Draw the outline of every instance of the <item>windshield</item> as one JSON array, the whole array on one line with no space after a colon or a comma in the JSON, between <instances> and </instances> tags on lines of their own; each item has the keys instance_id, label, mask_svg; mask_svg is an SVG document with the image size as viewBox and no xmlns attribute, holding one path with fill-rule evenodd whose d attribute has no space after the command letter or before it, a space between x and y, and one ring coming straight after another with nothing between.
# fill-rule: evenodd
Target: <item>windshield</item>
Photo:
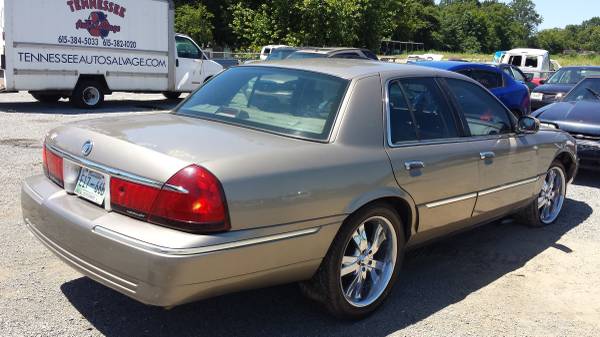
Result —
<instances>
[{"instance_id":1,"label":"windshield","mask_svg":"<svg viewBox=\"0 0 600 337\"><path fill-rule=\"evenodd\" d=\"M547 82L549 84L576 84L586 77L594 75L600 75L600 69L564 69L564 68L557 71Z\"/></svg>"},{"instance_id":2,"label":"windshield","mask_svg":"<svg viewBox=\"0 0 600 337\"><path fill-rule=\"evenodd\" d=\"M348 84L347 80L327 75L312 72L279 68L261 67L240 67L229 69L205 84L179 107L176 114L221 121L234 124L297 137L318 140L327 140Z\"/></svg>"},{"instance_id":3,"label":"windshield","mask_svg":"<svg viewBox=\"0 0 600 337\"><path fill-rule=\"evenodd\" d=\"M269 55L266 60L268 61L273 60L282 60L288 57L288 56L296 51L295 49L274 49Z\"/></svg>"},{"instance_id":4,"label":"windshield","mask_svg":"<svg viewBox=\"0 0 600 337\"><path fill-rule=\"evenodd\" d=\"M596 101L600 100L600 78L587 78L581 82L574 88L568 94L563 100L566 101L573 101L592 100Z\"/></svg>"},{"instance_id":5,"label":"windshield","mask_svg":"<svg viewBox=\"0 0 600 337\"><path fill-rule=\"evenodd\" d=\"M294 52L287 57L287 59L298 59L317 58L326 58L327 55L322 53L302 52Z\"/></svg>"}]
</instances>

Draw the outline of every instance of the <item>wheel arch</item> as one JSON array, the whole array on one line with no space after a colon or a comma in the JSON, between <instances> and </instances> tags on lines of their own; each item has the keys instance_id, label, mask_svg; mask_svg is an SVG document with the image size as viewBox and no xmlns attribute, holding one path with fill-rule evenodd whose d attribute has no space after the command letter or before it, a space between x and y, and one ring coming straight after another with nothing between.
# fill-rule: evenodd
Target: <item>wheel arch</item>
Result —
<instances>
[{"instance_id":1,"label":"wheel arch","mask_svg":"<svg viewBox=\"0 0 600 337\"><path fill-rule=\"evenodd\" d=\"M554 160L557 160L561 162L565 168L567 172L567 181L571 181L575 177L577 170L578 164L577 166L577 161L574 156L574 155L567 151L563 151L559 153L558 153L555 158Z\"/></svg>"},{"instance_id":2,"label":"wheel arch","mask_svg":"<svg viewBox=\"0 0 600 337\"><path fill-rule=\"evenodd\" d=\"M81 74L78 79L77 84L76 82L76 87L81 83L85 81L94 81L100 84L104 94L111 94L112 92L109 87L105 77L104 75L85 74Z\"/></svg>"},{"instance_id":3,"label":"wheel arch","mask_svg":"<svg viewBox=\"0 0 600 337\"><path fill-rule=\"evenodd\" d=\"M406 192L399 190L390 189L367 195L357 198L348 206L347 211L348 217L368 206L379 203L387 204L391 208L397 212L403 224L406 240L407 240L416 232L418 217L418 212L415 204L411 197Z\"/></svg>"}]
</instances>

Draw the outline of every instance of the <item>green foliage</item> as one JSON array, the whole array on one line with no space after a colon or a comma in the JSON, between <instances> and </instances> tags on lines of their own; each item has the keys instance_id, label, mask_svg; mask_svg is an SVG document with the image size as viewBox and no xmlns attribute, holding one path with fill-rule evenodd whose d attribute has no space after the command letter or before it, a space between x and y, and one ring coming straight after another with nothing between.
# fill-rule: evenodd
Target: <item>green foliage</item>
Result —
<instances>
[{"instance_id":1,"label":"green foliage","mask_svg":"<svg viewBox=\"0 0 600 337\"><path fill-rule=\"evenodd\" d=\"M202 4L199 3L195 5L184 4L178 7L175 12L175 29L177 32L186 34L193 38L197 43L204 44L210 43L213 39L213 29L212 20L215 16Z\"/></svg>"},{"instance_id":2,"label":"green foliage","mask_svg":"<svg viewBox=\"0 0 600 337\"><path fill-rule=\"evenodd\" d=\"M543 48L555 53L568 49L600 51L600 18L595 18L578 25L568 26L564 29L554 29L537 32L538 25L542 22L542 17L536 12L533 0L513 0L509 2L496 0L428 0L202 0L176 0L176 30L190 35L197 41L204 44L210 42L240 50L257 51L261 46L269 44L283 44L303 46L344 46L365 47L378 52L382 38L404 41L422 42L431 49L476 53L489 53L499 50L530 46Z\"/></svg>"}]
</instances>

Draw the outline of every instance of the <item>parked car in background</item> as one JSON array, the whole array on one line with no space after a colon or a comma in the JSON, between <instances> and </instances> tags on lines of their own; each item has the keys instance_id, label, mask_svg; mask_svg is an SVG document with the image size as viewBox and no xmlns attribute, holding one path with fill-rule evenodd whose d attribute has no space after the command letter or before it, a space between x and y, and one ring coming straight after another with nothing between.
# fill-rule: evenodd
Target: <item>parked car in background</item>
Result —
<instances>
[{"instance_id":1,"label":"parked car in background","mask_svg":"<svg viewBox=\"0 0 600 337\"><path fill-rule=\"evenodd\" d=\"M600 67L588 66L576 66L574 67L564 67L559 70L546 81L541 81L542 85L533 90L531 97L532 110L536 110L546 105L559 101L578 83L584 78L589 76L600 75Z\"/></svg>"},{"instance_id":2,"label":"parked car in background","mask_svg":"<svg viewBox=\"0 0 600 337\"><path fill-rule=\"evenodd\" d=\"M564 97L561 102L557 102L543 107L532 114L536 117L539 118L543 126L548 128L559 129L569 133L577 139L577 147L581 165L582 168L600 170L600 76L597 75L585 78L581 81L568 93Z\"/></svg>"},{"instance_id":3,"label":"parked car in background","mask_svg":"<svg viewBox=\"0 0 600 337\"><path fill-rule=\"evenodd\" d=\"M267 58L273 50L278 48L289 47L285 45L268 45L261 48L261 50L259 60L263 61L267 59Z\"/></svg>"},{"instance_id":4,"label":"parked car in background","mask_svg":"<svg viewBox=\"0 0 600 337\"><path fill-rule=\"evenodd\" d=\"M496 67L497 67L503 71L507 75L512 78L516 81L525 84L529 88L530 92L538 86L532 82L533 74L526 74L521 71L518 67L508 64L499 64L491 64Z\"/></svg>"},{"instance_id":5,"label":"parked car in background","mask_svg":"<svg viewBox=\"0 0 600 337\"><path fill-rule=\"evenodd\" d=\"M448 61L434 62L418 62L417 65L447 70L462 74L472 78L480 83L489 90L503 102L517 117L526 115L530 113L529 89L526 85L513 79L513 78L497 67L489 65L483 64L464 62Z\"/></svg>"},{"instance_id":6,"label":"parked car in background","mask_svg":"<svg viewBox=\"0 0 600 337\"><path fill-rule=\"evenodd\" d=\"M444 55L440 54L434 54L429 53L425 54L414 54L408 55L407 60L407 62L412 62L431 61L442 61L444 57Z\"/></svg>"},{"instance_id":7,"label":"parked car in background","mask_svg":"<svg viewBox=\"0 0 600 337\"><path fill-rule=\"evenodd\" d=\"M332 58L355 59L364 59L379 60L377 56L371 51L367 49L355 48L348 48L337 47L333 48L304 48L293 53L288 56L287 59L297 59L320 58Z\"/></svg>"},{"instance_id":8,"label":"parked car in background","mask_svg":"<svg viewBox=\"0 0 600 337\"><path fill-rule=\"evenodd\" d=\"M50 131L44 142L44 174L26 179L22 189L22 213L30 231L61 259L90 278L145 304L167 307L232 292L303 280L302 290L338 317L354 319L365 317L383 303L399 275L405 251L426 241L515 213L531 226L541 227L554 223L562 210L567 184L578 170L574 139L566 133L539 129L539 121L529 115L517 120L497 98L475 81L456 73L414 66L371 61L306 59L267 62L230 68L201 87L172 112L83 121Z\"/></svg>"},{"instance_id":9,"label":"parked car in background","mask_svg":"<svg viewBox=\"0 0 600 337\"><path fill-rule=\"evenodd\" d=\"M106 95L118 92L162 93L168 98L173 99L185 92L192 92L210 78L224 70L221 65L208 59L197 43L188 36L174 33L174 6L168 1L121 0L118 5L112 2L47 1L31 0L2 0L0 4L0 25L3 37L0 41L1 63L4 76L0 79L0 91L27 91L37 100L47 103L56 102L62 98L68 98L77 107L88 109L100 107Z\"/></svg>"},{"instance_id":10,"label":"parked car in background","mask_svg":"<svg viewBox=\"0 0 600 337\"><path fill-rule=\"evenodd\" d=\"M281 60L285 59L291 54L299 50L299 48L291 47L279 47L281 48L277 48L273 49L265 61L270 61Z\"/></svg>"},{"instance_id":11,"label":"parked car in background","mask_svg":"<svg viewBox=\"0 0 600 337\"><path fill-rule=\"evenodd\" d=\"M541 80L545 80L551 76L554 71L558 70L560 66L557 62L553 62L550 58L548 50L524 48L518 48L506 52L502 59L501 63L514 65L520 68L525 74L532 73L533 75L532 82L539 86Z\"/></svg>"}]
</instances>

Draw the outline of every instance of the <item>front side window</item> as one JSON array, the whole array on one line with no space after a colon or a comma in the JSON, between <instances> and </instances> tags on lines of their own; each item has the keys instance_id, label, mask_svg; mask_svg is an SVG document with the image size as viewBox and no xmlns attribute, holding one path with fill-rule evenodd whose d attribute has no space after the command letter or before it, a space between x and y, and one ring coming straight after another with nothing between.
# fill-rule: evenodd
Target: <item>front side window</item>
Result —
<instances>
[{"instance_id":1,"label":"front side window","mask_svg":"<svg viewBox=\"0 0 600 337\"><path fill-rule=\"evenodd\" d=\"M513 69L515 68L511 69L513 74L514 74L513 78L518 81L524 82L528 81L527 80L523 74L517 69Z\"/></svg>"},{"instance_id":2,"label":"front side window","mask_svg":"<svg viewBox=\"0 0 600 337\"><path fill-rule=\"evenodd\" d=\"M333 58L337 58L352 59L363 59L365 58L356 53L352 52L348 52L344 53L335 54L333 57Z\"/></svg>"},{"instance_id":3,"label":"front side window","mask_svg":"<svg viewBox=\"0 0 600 337\"><path fill-rule=\"evenodd\" d=\"M189 98L175 113L183 115L220 121L301 138L320 140L328 139L332 126L348 86L348 81L337 77L311 72L287 69L263 67L242 67L230 69L215 77Z\"/></svg>"},{"instance_id":4,"label":"front side window","mask_svg":"<svg viewBox=\"0 0 600 337\"><path fill-rule=\"evenodd\" d=\"M512 124L506 108L493 97L489 92L474 84L466 81L454 79L446 79L450 90L464 114L471 136L484 136L504 134L512 132Z\"/></svg>"},{"instance_id":5,"label":"front side window","mask_svg":"<svg viewBox=\"0 0 600 337\"><path fill-rule=\"evenodd\" d=\"M420 78L418 79L404 79L392 82L389 87L390 133L392 145L403 141L420 140L430 140L459 137L457 126L451 109L443 96L434 79L428 78Z\"/></svg>"},{"instance_id":6,"label":"front side window","mask_svg":"<svg viewBox=\"0 0 600 337\"><path fill-rule=\"evenodd\" d=\"M176 37L176 45L178 57L182 58L193 59L202 59L202 54L199 48L190 40L186 38L182 37Z\"/></svg>"}]
</instances>

